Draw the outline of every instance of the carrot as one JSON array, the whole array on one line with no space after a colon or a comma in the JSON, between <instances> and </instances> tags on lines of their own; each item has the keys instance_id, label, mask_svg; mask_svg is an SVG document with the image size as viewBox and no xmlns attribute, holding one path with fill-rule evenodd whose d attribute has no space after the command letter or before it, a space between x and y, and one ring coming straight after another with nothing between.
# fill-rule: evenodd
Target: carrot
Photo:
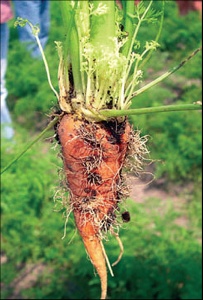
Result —
<instances>
[{"instance_id":1,"label":"carrot","mask_svg":"<svg viewBox=\"0 0 203 300\"><path fill-rule=\"evenodd\" d=\"M196 49L189 57L180 64L147 84L140 87L143 73L142 69L154 50L159 46L158 41L163 23L164 0L162 4L162 12L159 29L155 41L145 41L145 45L137 39L142 25L157 19L157 13L152 7L153 1L141 1L136 7L133 1L122 1L123 12L119 14L114 1L58 1L61 8L66 38L64 42L56 42L59 59L58 76L59 94L54 88L51 82L48 65L38 36L39 28L33 25L27 20L19 18L15 24L21 26L29 24L40 48L44 62L49 84L57 98L61 114L57 118L57 138L61 144L65 174L70 194L70 204L69 213L73 211L76 225L84 243L87 252L101 279L101 299L105 299L107 294L107 272L106 263L112 272L102 241L108 231L117 238L120 248L120 253L114 265L119 261L123 252L123 246L115 229L119 228L118 218L119 204L127 194L122 175L124 162L137 176L142 169L144 156L149 153L145 145L148 138L139 138L139 132L134 133L127 120L128 115L154 112L193 109L200 109L200 106L174 106L133 109L129 109L137 96L163 80L176 71L202 49ZM123 222L129 222L130 214L126 211L121 214Z\"/></svg>"},{"instance_id":2,"label":"carrot","mask_svg":"<svg viewBox=\"0 0 203 300\"><path fill-rule=\"evenodd\" d=\"M121 196L120 186L121 180L121 172L125 159L130 138L131 127L126 119L119 123L116 119L108 122L91 122L84 119L78 119L77 115L65 114L60 121L57 130L58 135L62 150L65 173L71 196L71 203L77 228L83 240L87 252L101 280L101 299L105 299L107 292L107 273L104 250L101 243L102 238L104 233L111 229L116 221L116 214Z\"/></svg>"}]
</instances>

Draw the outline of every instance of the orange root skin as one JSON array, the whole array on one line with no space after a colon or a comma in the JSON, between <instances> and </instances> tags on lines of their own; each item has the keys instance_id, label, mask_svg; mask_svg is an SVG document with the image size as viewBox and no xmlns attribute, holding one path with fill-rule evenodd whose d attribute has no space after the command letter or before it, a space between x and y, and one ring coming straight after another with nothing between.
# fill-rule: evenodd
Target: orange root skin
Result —
<instances>
[{"instance_id":1,"label":"orange root skin","mask_svg":"<svg viewBox=\"0 0 203 300\"><path fill-rule=\"evenodd\" d=\"M120 123L91 123L87 121L77 119L77 117L70 114L67 114L62 117L57 130L62 149L64 168L68 185L71 195L71 202L73 209L76 225L82 238L87 252L90 258L92 263L100 276L102 293L101 299L106 299L107 283L107 274L105 258L103 252L100 241L100 234L102 230L107 231L116 218L115 211L117 208L119 199L117 186L120 184L120 173L125 159L131 128L128 122Z\"/></svg>"},{"instance_id":2,"label":"orange root skin","mask_svg":"<svg viewBox=\"0 0 203 300\"><path fill-rule=\"evenodd\" d=\"M81 222L81 213L76 210L77 211L74 211L75 220L87 252L93 265L95 268L100 278L101 284L101 299L106 299L107 293L107 271L105 259L100 242L100 240L96 235L91 233L95 231L94 230L93 225L90 223L85 224L84 226L80 226Z\"/></svg>"}]
</instances>

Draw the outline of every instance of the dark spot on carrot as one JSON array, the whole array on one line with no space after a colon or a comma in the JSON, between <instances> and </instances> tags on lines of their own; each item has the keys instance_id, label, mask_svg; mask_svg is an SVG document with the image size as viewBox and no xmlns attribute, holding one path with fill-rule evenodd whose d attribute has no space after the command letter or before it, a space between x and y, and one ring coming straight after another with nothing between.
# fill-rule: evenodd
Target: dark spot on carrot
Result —
<instances>
[{"instance_id":1,"label":"dark spot on carrot","mask_svg":"<svg viewBox=\"0 0 203 300\"><path fill-rule=\"evenodd\" d=\"M111 137L115 139L117 144L120 144L121 140L119 139L121 139L121 135L124 134L125 130L126 122L121 122L119 123L117 119L114 120L106 122L103 122L104 127L108 130Z\"/></svg>"},{"instance_id":2,"label":"dark spot on carrot","mask_svg":"<svg viewBox=\"0 0 203 300\"><path fill-rule=\"evenodd\" d=\"M97 191L96 190L92 190L91 192L91 196L94 197L96 197L97 193Z\"/></svg>"},{"instance_id":3,"label":"dark spot on carrot","mask_svg":"<svg viewBox=\"0 0 203 300\"><path fill-rule=\"evenodd\" d=\"M89 203L90 202L90 198L88 197L84 197L82 200L83 203Z\"/></svg>"},{"instance_id":4,"label":"dark spot on carrot","mask_svg":"<svg viewBox=\"0 0 203 300\"><path fill-rule=\"evenodd\" d=\"M90 193L91 191L91 189L89 188L85 188L84 191L86 193Z\"/></svg>"},{"instance_id":5,"label":"dark spot on carrot","mask_svg":"<svg viewBox=\"0 0 203 300\"><path fill-rule=\"evenodd\" d=\"M93 210L95 214L100 213L101 212L100 208L94 208Z\"/></svg>"},{"instance_id":6,"label":"dark spot on carrot","mask_svg":"<svg viewBox=\"0 0 203 300\"><path fill-rule=\"evenodd\" d=\"M112 222L113 224L116 218L116 216L111 207L107 213L107 214L103 220L102 219L102 223L101 230L102 230L106 232L108 231L112 224Z\"/></svg>"},{"instance_id":7,"label":"dark spot on carrot","mask_svg":"<svg viewBox=\"0 0 203 300\"><path fill-rule=\"evenodd\" d=\"M108 136L107 139L110 144L116 144L117 143L117 139L113 136Z\"/></svg>"},{"instance_id":8,"label":"dark spot on carrot","mask_svg":"<svg viewBox=\"0 0 203 300\"><path fill-rule=\"evenodd\" d=\"M71 171L72 172L73 172L73 168L72 168L71 164L67 163L66 164L67 169Z\"/></svg>"},{"instance_id":9,"label":"dark spot on carrot","mask_svg":"<svg viewBox=\"0 0 203 300\"><path fill-rule=\"evenodd\" d=\"M98 185L101 184L102 180L101 176L99 174L95 173L89 173L87 177L87 179L89 183Z\"/></svg>"}]
</instances>

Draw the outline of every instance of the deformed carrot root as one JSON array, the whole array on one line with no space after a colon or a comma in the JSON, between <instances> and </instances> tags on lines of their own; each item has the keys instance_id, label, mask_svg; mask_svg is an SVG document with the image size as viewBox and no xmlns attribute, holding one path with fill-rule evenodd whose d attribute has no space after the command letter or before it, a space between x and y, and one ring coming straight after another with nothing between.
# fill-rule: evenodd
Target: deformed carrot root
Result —
<instances>
[{"instance_id":1,"label":"deformed carrot root","mask_svg":"<svg viewBox=\"0 0 203 300\"><path fill-rule=\"evenodd\" d=\"M117 215L119 211L119 204L127 193L122 178L122 170L127 156L132 150L132 129L127 119L120 121L116 119L96 123L77 118L77 116L70 114L65 114L60 121L57 128L57 136L61 146L65 175L70 193L70 203L74 216L77 228L81 236L87 252L101 280L101 299L105 299L107 295L107 275L106 262L109 267L111 274L113 275L111 268L102 243L102 239L109 230L115 235L119 243L121 251L118 260L112 265L115 265L121 258L123 250L122 244L118 236L114 231L114 226L117 227ZM144 142L137 146L137 162L142 157L144 146Z\"/></svg>"}]
</instances>

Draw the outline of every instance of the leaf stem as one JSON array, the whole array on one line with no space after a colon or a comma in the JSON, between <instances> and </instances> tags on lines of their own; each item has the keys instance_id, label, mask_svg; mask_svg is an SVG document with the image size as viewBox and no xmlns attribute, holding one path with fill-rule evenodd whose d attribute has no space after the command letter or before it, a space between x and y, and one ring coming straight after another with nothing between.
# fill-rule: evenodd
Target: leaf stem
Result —
<instances>
[{"instance_id":1,"label":"leaf stem","mask_svg":"<svg viewBox=\"0 0 203 300\"><path fill-rule=\"evenodd\" d=\"M127 56L129 50L130 44L131 46L131 41L133 34L133 21L131 17L130 18L129 13L134 14L135 5L134 1L126 1L123 6L124 14L124 28L125 30L128 34L128 39L126 43L124 45L122 49L122 54L126 56Z\"/></svg>"},{"instance_id":2,"label":"leaf stem","mask_svg":"<svg viewBox=\"0 0 203 300\"><path fill-rule=\"evenodd\" d=\"M49 85L50 85L50 87L56 96L57 98L58 101L59 99L59 95L58 93L53 86L51 80L49 68L46 58L44 54L44 50L43 49L40 41L38 36L40 29L39 27L35 25L35 26L30 22L26 19L24 19L20 17L18 17L14 24L15 27L18 26L24 27L27 23L29 25L32 31L32 33L36 39L38 46L40 50L45 67L46 72Z\"/></svg>"},{"instance_id":3,"label":"leaf stem","mask_svg":"<svg viewBox=\"0 0 203 300\"><path fill-rule=\"evenodd\" d=\"M137 35L139 31L139 29L143 21L151 6L153 1L151 0L149 4L148 5L148 6L143 14L139 20L134 33L131 41L131 45L130 45L127 57L128 62L130 59L130 58L132 51L134 43L136 39Z\"/></svg>"},{"instance_id":4,"label":"leaf stem","mask_svg":"<svg viewBox=\"0 0 203 300\"><path fill-rule=\"evenodd\" d=\"M165 73L154 80L148 84L139 89L133 93L129 99L130 100L136 96L140 94L157 84L162 81L166 78L168 77L179 69L184 65L193 57L203 48L201 47L199 47L188 57L184 60L178 65L174 67L170 70Z\"/></svg>"},{"instance_id":5,"label":"leaf stem","mask_svg":"<svg viewBox=\"0 0 203 300\"><path fill-rule=\"evenodd\" d=\"M59 95L58 93L53 86L51 81L49 69L47 61L45 56L44 53L41 43L38 37L38 35L35 36L37 42L42 56L46 71L47 75L48 82L50 86L50 87L56 96L57 98L58 101L59 99Z\"/></svg>"},{"instance_id":6,"label":"leaf stem","mask_svg":"<svg viewBox=\"0 0 203 300\"><path fill-rule=\"evenodd\" d=\"M160 37L163 25L164 17L165 4L165 0L163 0L162 3L162 13L160 23L159 29L156 36L155 41L156 42L158 43L159 37ZM153 49L151 49L148 53L144 60L142 62L139 67L141 68L139 69L143 69L143 67L150 58L153 51Z\"/></svg>"},{"instance_id":7,"label":"leaf stem","mask_svg":"<svg viewBox=\"0 0 203 300\"><path fill-rule=\"evenodd\" d=\"M133 115L137 115L153 113L167 112L178 111L196 110L200 110L202 109L202 105L198 103L194 103L192 104L188 104L172 105L160 106L154 107L140 108L136 109L118 110L111 110L113 109L105 110L101 110L99 113L99 114L108 118L115 117L126 116Z\"/></svg>"},{"instance_id":8,"label":"leaf stem","mask_svg":"<svg viewBox=\"0 0 203 300\"><path fill-rule=\"evenodd\" d=\"M113 39L115 36L115 5L114 1L99 1L95 0L97 1L92 1L95 11L99 9L99 7L103 7L107 8L105 13L100 15L98 14L93 14L91 18L90 31L90 40L93 45L100 47L104 47L110 51L114 50L114 44Z\"/></svg>"},{"instance_id":9,"label":"leaf stem","mask_svg":"<svg viewBox=\"0 0 203 300\"><path fill-rule=\"evenodd\" d=\"M28 144L24 149L24 150L19 153L1 172L1 174L2 174L16 162L31 148L34 144L40 140L40 138L42 138L46 132L50 129L58 122L59 118L57 117L55 117L47 126L35 139L34 137L34 140L29 143Z\"/></svg>"}]
</instances>

